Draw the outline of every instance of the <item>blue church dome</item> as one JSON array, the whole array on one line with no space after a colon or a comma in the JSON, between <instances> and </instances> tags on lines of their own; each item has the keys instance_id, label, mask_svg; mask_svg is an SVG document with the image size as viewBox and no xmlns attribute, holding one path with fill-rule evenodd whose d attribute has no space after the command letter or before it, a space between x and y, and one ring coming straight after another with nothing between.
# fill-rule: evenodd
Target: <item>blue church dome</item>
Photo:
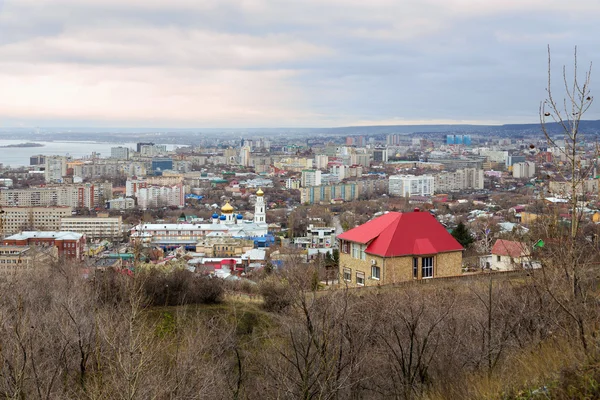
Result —
<instances>
[{"instance_id":1,"label":"blue church dome","mask_svg":"<svg viewBox=\"0 0 600 400\"><path fill-rule=\"evenodd\" d=\"M241 214L239 214L235 217L239 220L242 220L243 219L243 215Z\"/></svg>"},{"instance_id":2,"label":"blue church dome","mask_svg":"<svg viewBox=\"0 0 600 400\"><path fill-rule=\"evenodd\" d=\"M213 219L215 219L219 218L219 215L216 213L215 212L212 216Z\"/></svg>"},{"instance_id":3,"label":"blue church dome","mask_svg":"<svg viewBox=\"0 0 600 400\"><path fill-rule=\"evenodd\" d=\"M221 215L219 218L220 220L225 221L226 220L226 216L225 215Z\"/></svg>"}]
</instances>

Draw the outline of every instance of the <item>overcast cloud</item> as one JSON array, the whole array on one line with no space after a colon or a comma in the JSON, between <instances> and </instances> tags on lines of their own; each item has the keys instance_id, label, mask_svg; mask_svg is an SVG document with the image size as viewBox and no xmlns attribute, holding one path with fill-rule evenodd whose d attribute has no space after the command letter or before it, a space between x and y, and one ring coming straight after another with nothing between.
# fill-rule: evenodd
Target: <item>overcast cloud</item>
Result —
<instances>
[{"instance_id":1,"label":"overcast cloud","mask_svg":"<svg viewBox=\"0 0 600 400\"><path fill-rule=\"evenodd\" d=\"M497 2L478 0L158 0L0 0L0 126L20 125L35 126L222 127L332 126L425 123L510 123L535 122L546 81L546 45L551 44L555 71L572 63L573 46L578 45L580 64L599 61L600 47L595 39L600 36L600 1L506 0ZM600 119L599 104L585 118Z\"/></svg>"}]
</instances>

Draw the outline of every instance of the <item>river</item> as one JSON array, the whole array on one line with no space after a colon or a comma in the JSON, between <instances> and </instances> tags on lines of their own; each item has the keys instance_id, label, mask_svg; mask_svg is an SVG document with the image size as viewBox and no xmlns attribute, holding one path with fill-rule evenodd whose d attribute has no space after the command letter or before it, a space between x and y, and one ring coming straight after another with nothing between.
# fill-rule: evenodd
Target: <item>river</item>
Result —
<instances>
[{"instance_id":1,"label":"river","mask_svg":"<svg viewBox=\"0 0 600 400\"><path fill-rule=\"evenodd\" d=\"M0 140L0 146L12 145L23 143L38 143L45 146L41 147L0 148L0 163L4 165L13 167L28 166L30 161L31 156L40 154L47 155L58 155L71 156L74 158L79 158L91 156L92 152L98 153L101 157L106 158L110 157L111 147L124 146L135 150L137 143L112 143L83 141L79 142L71 141L53 141L49 142L45 141L13 140ZM167 144L167 150L171 150L181 146L177 145Z\"/></svg>"}]
</instances>

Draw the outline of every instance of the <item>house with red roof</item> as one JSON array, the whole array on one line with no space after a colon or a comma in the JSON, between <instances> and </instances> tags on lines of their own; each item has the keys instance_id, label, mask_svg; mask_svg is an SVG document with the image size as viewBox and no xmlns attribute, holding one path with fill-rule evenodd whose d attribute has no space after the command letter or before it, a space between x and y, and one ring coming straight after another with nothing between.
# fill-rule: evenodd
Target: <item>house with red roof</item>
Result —
<instances>
[{"instance_id":1,"label":"house with red roof","mask_svg":"<svg viewBox=\"0 0 600 400\"><path fill-rule=\"evenodd\" d=\"M483 268L488 268L492 270L497 270L504 271L517 269L530 266L531 262L530 251L527 245L523 242L513 241L502 239L497 239L492 248L490 255L481 258L482 262L481 263Z\"/></svg>"},{"instance_id":2,"label":"house with red roof","mask_svg":"<svg viewBox=\"0 0 600 400\"><path fill-rule=\"evenodd\" d=\"M427 212L421 212L417 209L413 212L404 213L396 212L389 212L338 236L340 252L340 279L351 286L368 286L439 277L456 276L461 274L463 248L434 216Z\"/></svg>"}]
</instances>

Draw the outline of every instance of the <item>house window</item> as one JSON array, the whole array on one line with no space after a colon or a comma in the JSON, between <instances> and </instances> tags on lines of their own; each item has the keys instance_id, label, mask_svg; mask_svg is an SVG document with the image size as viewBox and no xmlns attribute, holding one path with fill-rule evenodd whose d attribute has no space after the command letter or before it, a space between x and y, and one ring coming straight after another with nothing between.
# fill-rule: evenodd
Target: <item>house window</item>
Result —
<instances>
[{"instance_id":1,"label":"house window","mask_svg":"<svg viewBox=\"0 0 600 400\"><path fill-rule=\"evenodd\" d=\"M379 266L373 266L372 265L371 270L372 279L376 280L380 280L380 274L381 270Z\"/></svg>"},{"instance_id":2,"label":"house window","mask_svg":"<svg viewBox=\"0 0 600 400\"><path fill-rule=\"evenodd\" d=\"M360 257L360 246L357 244L352 244L352 258L359 259Z\"/></svg>"},{"instance_id":3,"label":"house window","mask_svg":"<svg viewBox=\"0 0 600 400\"><path fill-rule=\"evenodd\" d=\"M500 262L501 260L501 256L499 255L497 255L497 262Z\"/></svg>"},{"instance_id":4,"label":"house window","mask_svg":"<svg viewBox=\"0 0 600 400\"><path fill-rule=\"evenodd\" d=\"M433 257L423 257L422 260L422 278L432 278L433 276Z\"/></svg>"},{"instance_id":5,"label":"house window","mask_svg":"<svg viewBox=\"0 0 600 400\"><path fill-rule=\"evenodd\" d=\"M418 278L418 269L419 259L416 257L414 257L413 260L413 278L416 279Z\"/></svg>"},{"instance_id":6,"label":"house window","mask_svg":"<svg viewBox=\"0 0 600 400\"><path fill-rule=\"evenodd\" d=\"M343 271L343 277L344 281L350 282L351 280L351 269L349 268L344 268Z\"/></svg>"},{"instance_id":7,"label":"house window","mask_svg":"<svg viewBox=\"0 0 600 400\"><path fill-rule=\"evenodd\" d=\"M364 286L365 282L365 276L364 272L357 272L356 275L356 281L357 285L362 286Z\"/></svg>"}]
</instances>

